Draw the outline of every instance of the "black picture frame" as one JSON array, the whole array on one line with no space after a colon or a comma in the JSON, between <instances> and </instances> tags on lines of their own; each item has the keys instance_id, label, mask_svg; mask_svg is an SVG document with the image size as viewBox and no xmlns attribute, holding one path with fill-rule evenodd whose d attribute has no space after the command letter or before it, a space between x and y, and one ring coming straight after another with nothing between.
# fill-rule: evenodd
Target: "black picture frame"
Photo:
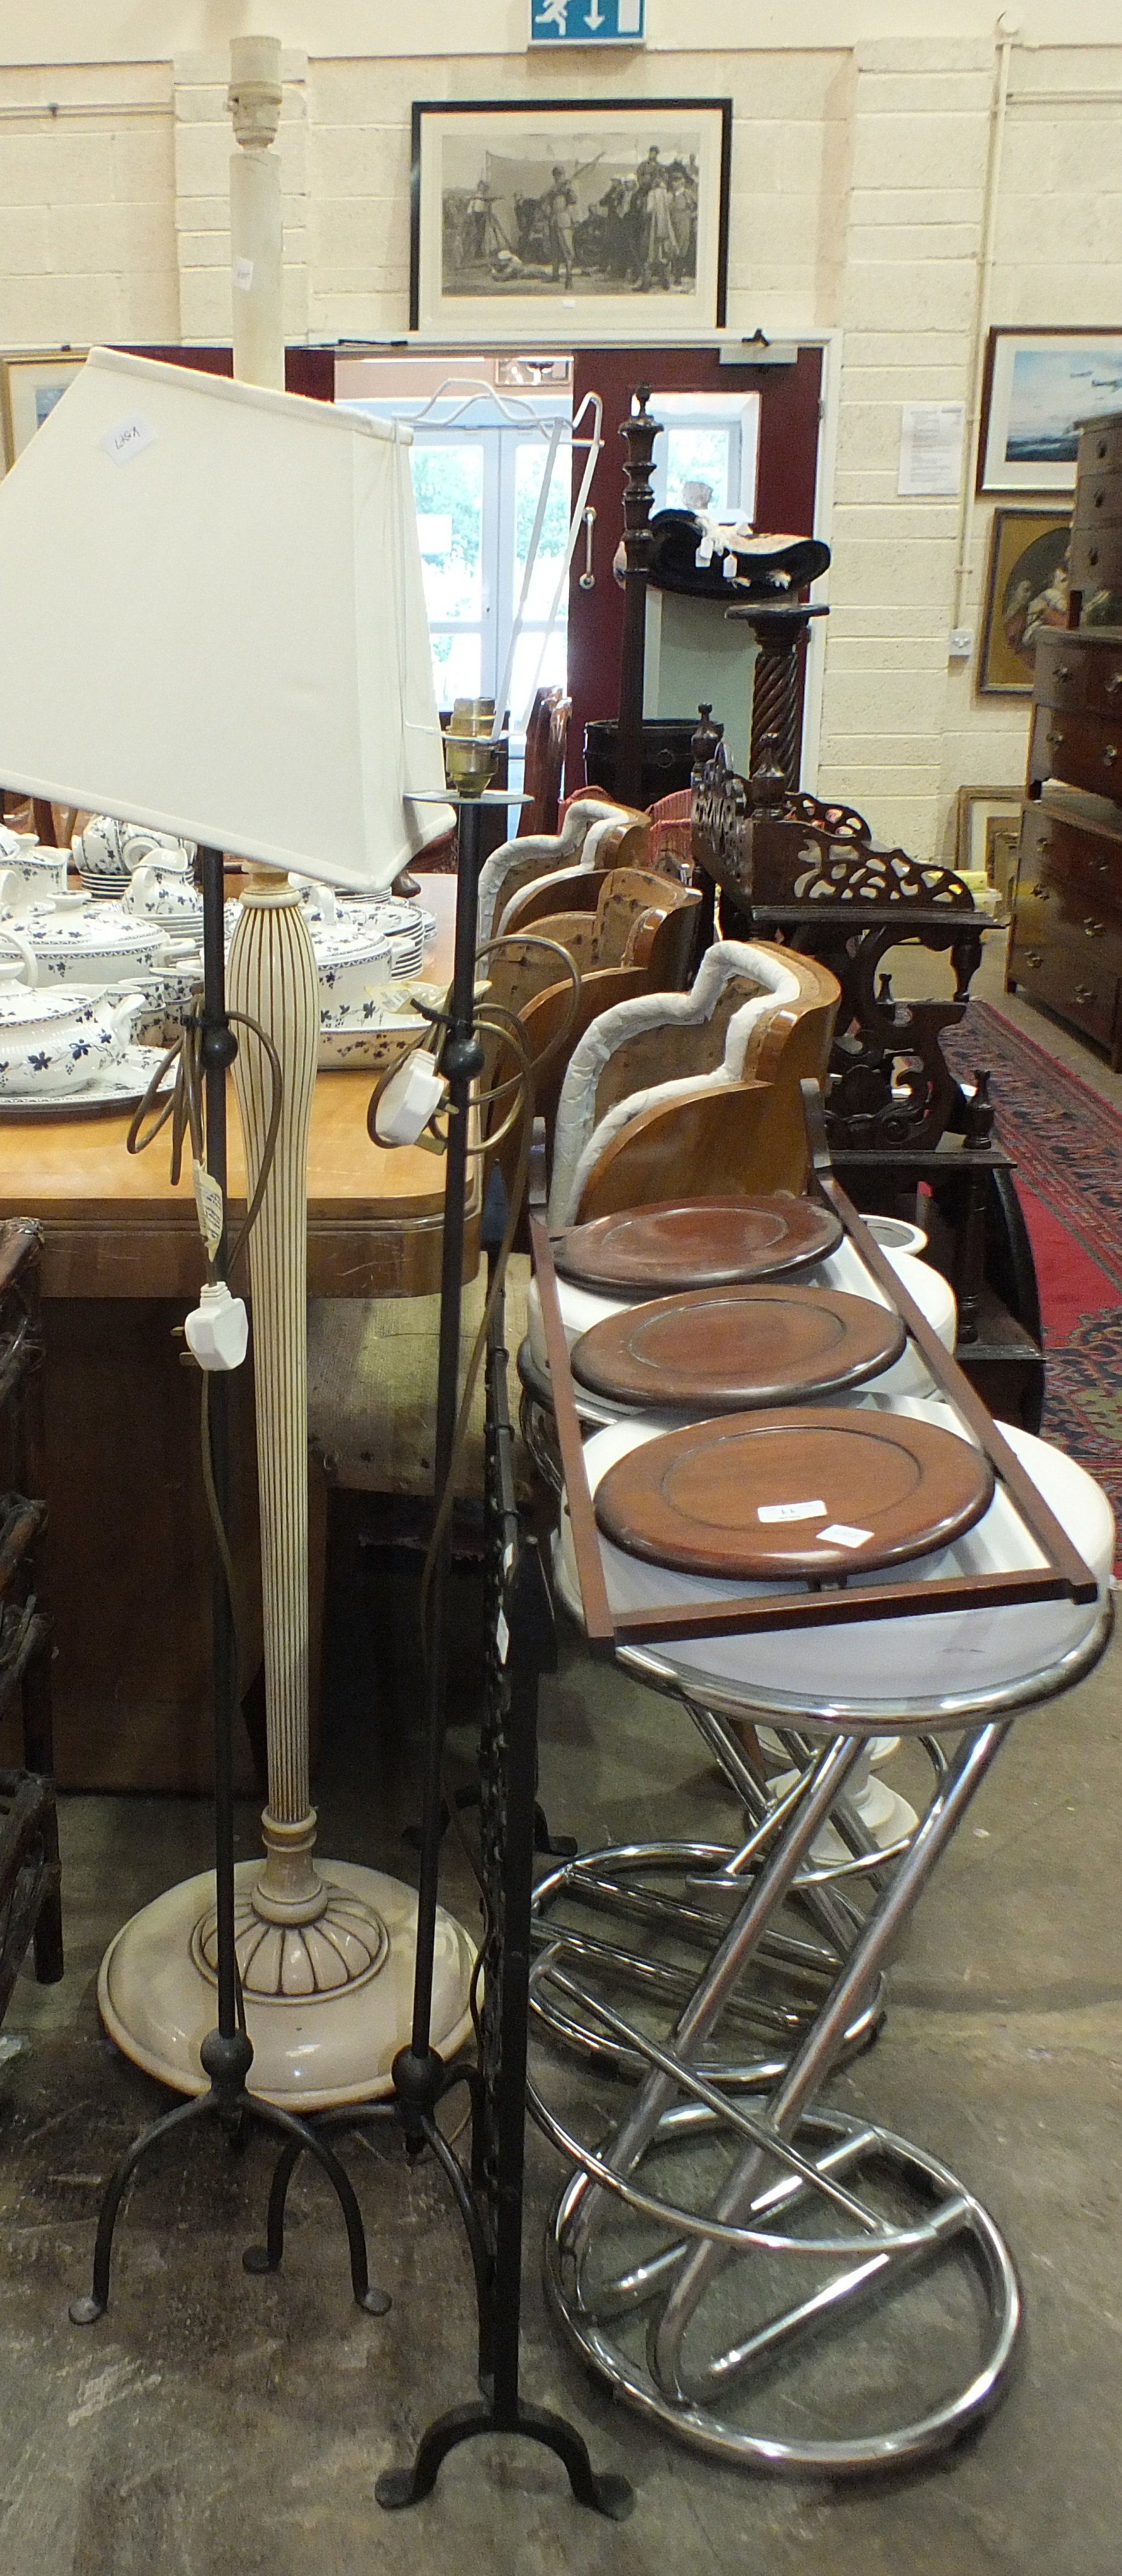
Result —
<instances>
[{"instance_id":1,"label":"black picture frame","mask_svg":"<svg viewBox=\"0 0 1122 2576\"><path fill-rule=\"evenodd\" d=\"M410 203L410 331L430 339L467 343L659 343L723 328L726 320L732 125L730 98L416 101L412 103ZM561 168L570 203L545 213L552 191L519 193L514 155L502 155L510 175L505 188L493 189L487 160L478 183L465 175L480 156L516 137L521 119L526 181ZM626 227L635 210L639 167L655 155L662 202L648 229L662 238L643 262ZM581 183L613 145L617 170L596 202ZM579 157L598 133L605 137L601 154ZM457 213L464 232L454 238Z\"/></svg>"}]
</instances>

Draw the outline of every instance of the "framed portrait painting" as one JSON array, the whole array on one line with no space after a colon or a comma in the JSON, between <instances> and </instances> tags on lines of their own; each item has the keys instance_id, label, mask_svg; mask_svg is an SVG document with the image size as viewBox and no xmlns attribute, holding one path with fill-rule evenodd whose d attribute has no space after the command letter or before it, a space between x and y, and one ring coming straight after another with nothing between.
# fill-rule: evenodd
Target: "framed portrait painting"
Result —
<instances>
[{"instance_id":1,"label":"framed portrait painting","mask_svg":"<svg viewBox=\"0 0 1122 2576\"><path fill-rule=\"evenodd\" d=\"M714 329L725 321L731 104L728 100L649 99L600 102L414 104L413 123L410 329L427 337L458 341L654 342Z\"/></svg>"},{"instance_id":2,"label":"framed portrait painting","mask_svg":"<svg viewBox=\"0 0 1122 2576\"><path fill-rule=\"evenodd\" d=\"M1036 636L1042 627L1067 627L1070 513L1046 509L998 509L994 512L986 579L977 681L978 693L1030 696L1033 684Z\"/></svg>"},{"instance_id":3,"label":"framed portrait painting","mask_svg":"<svg viewBox=\"0 0 1122 2576\"><path fill-rule=\"evenodd\" d=\"M1079 424L1097 415L1122 409L1122 327L1078 331L990 329L983 381L976 484L978 493L1074 492Z\"/></svg>"},{"instance_id":4,"label":"framed portrait painting","mask_svg":"<svg viewBox=\"0 0 1122 2576\"><path fill-rule=\"evenodd\" d=\"M0 359L0 422L3 438L3 471L11 467L85 362L85 352L15 352Z\"/></svg>"}]
</instances>

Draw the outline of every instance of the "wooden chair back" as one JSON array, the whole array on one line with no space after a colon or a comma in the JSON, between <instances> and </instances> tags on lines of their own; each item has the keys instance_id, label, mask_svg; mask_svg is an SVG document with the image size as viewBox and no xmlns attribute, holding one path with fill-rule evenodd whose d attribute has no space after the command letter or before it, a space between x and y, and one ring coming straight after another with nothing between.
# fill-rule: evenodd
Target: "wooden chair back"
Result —
<instances>
[{"instance_id":1,"label":"wooden chair back","mask_svg":"<svg viewBox=\"0 0 1122 2576\"><path fill-rule=\"evenodd\" d=\"M558 811L572 701L560 687L538 689L527 725L524 778L524 791L534 800L522 809L518 827L518 837L555 832L558 828Z\"/></svg>"},{"instance_id":2,"label":"wooden chair back","mask_svg":"<svg viewBox=\"0 0 1122 2576\"><path fill-rule=\"evenodd\" d=\"M513 862L509 875L513 891L503 901L500 924L505 932L523 928L549 911L564 908L595 910L605 872L620 867L646 867L649 838L645 817L632 819L622 814L620 820L594 832L592 864L578 863L563 870L530 874L518 885L518 861Z\"/></svg>"},{"instance_id":3,"label":"wooden chair back","mask_svg":"<svg viewBox=\"0 0 1122 2576\"><path fill-rule=\"evenodd\" d=\"M585 1179L574 1221L581 1223L623 1208L672 1197L803 1189L808 1169L800 1083L805 1076L825 1080L840 992L836 978L816 961L777 951L798 976L798 998L780 1003L748 1041L743 1080L722 1085L700 1079L697 1088L666 1103L653 1102L609 1141ZM636 1054L631 1064L634 1091L651 1083L689 1078L688 1048L679 1046L672 1066L669 1030L648 1033L660 1042L653 1053L657 1071ZM717 1012L704 1028L673 1033L696 1041L697 1073L712 1075L723 1053L714 1026ZM748 978L737 978L718 1006L725 1032L735 1009L751 996ZM629 1093L616 1085L608 1064L597 1087L597 1119Z\"/></svg>"}]
</instances>

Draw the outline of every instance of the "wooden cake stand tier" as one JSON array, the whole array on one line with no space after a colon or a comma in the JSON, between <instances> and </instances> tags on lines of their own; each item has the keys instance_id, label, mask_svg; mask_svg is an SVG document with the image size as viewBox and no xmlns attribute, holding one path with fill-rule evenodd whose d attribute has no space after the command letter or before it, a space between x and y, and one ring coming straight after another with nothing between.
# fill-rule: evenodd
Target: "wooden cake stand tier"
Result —
<instances>
[{"instance_id":1,"label":"wooden cake stand tier","mask_svg":"<svg viewBox=\"0 0 1122 2576\"><path fill-rule=\"evenodd\" d=\"M781 1277L826 1257L840 1242L843 1230L833 1210L818 1202L777 1194L752 1197L723 1197L661 1202L612 1214L562 1234L553 1246L557 1274L584 1287L627 1296L656 1295L709 1287L727 1287Z\"/></svg>"},{"instance_id":2,"label":"wooden cake stand tier","mask_svg":"<svg viewBox=\"0 0 1122 2576\"><path fill-rule=\"evenodd\" d=\"M606 1537L627 1552L650 1562L717 1579L769 1580L865 1572L945 1547L978 1522L994 1495L994 1476L987 1459L965 1439L928 1422L899 1415L811 1408L740 1415L696 1424L642 1444L610 1468L595 1492L595 1518Z\"/></svg>"},{"instance_id":3,"label":"wooden cake stand tier","mask_svg":"<svg viewBox=\"0 0 1122 2576\"><path fill-rule=\"evenodd\" d=\"M797 1402L857 1385L899 1359L907 1337L894 1311L867 1298L826 1288L779 1283L733 1289L709 1289L621 1309L580 1336L570 1356L574 1376L588 1389L617 1403L651 1409L736 1411L746 1407Z\"/></svg>"}]
</instances>

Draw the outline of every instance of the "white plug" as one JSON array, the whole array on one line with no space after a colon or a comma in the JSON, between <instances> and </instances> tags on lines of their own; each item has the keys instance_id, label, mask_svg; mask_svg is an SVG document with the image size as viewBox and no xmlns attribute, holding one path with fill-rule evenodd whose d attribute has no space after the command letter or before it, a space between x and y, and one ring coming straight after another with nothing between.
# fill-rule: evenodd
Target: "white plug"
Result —
<instances>
[{"instance_id":1,"label":"white plug","mask_svg":"<svg viewBox=\"0 0 1122 2576\"><path fill-rule=\"evenodd\" d=\"M435 1071L432 1058L425 1052L414 1052L393 1072L375 1097L373 1112L374 1133L378 1142L387 1146L412 1145L417 1142L434 1113L444 1100L447 1088L445 1078Z\"/></svg>"},{"instance_id":2,"label":"white plug","mask_svg":"<svg viewBox=\"0 0 1122 2576\"><path fill-rule=\"evenodd\" d=\"M247 1354L249 1332L247 1311L243 1300L232 1296L225 1282L203 1285L199 1306L187 1316L184 1328L187 1344L198 1363L206 1371L231 1371L241 1366Z\"/></svg>"}]
</instances>

